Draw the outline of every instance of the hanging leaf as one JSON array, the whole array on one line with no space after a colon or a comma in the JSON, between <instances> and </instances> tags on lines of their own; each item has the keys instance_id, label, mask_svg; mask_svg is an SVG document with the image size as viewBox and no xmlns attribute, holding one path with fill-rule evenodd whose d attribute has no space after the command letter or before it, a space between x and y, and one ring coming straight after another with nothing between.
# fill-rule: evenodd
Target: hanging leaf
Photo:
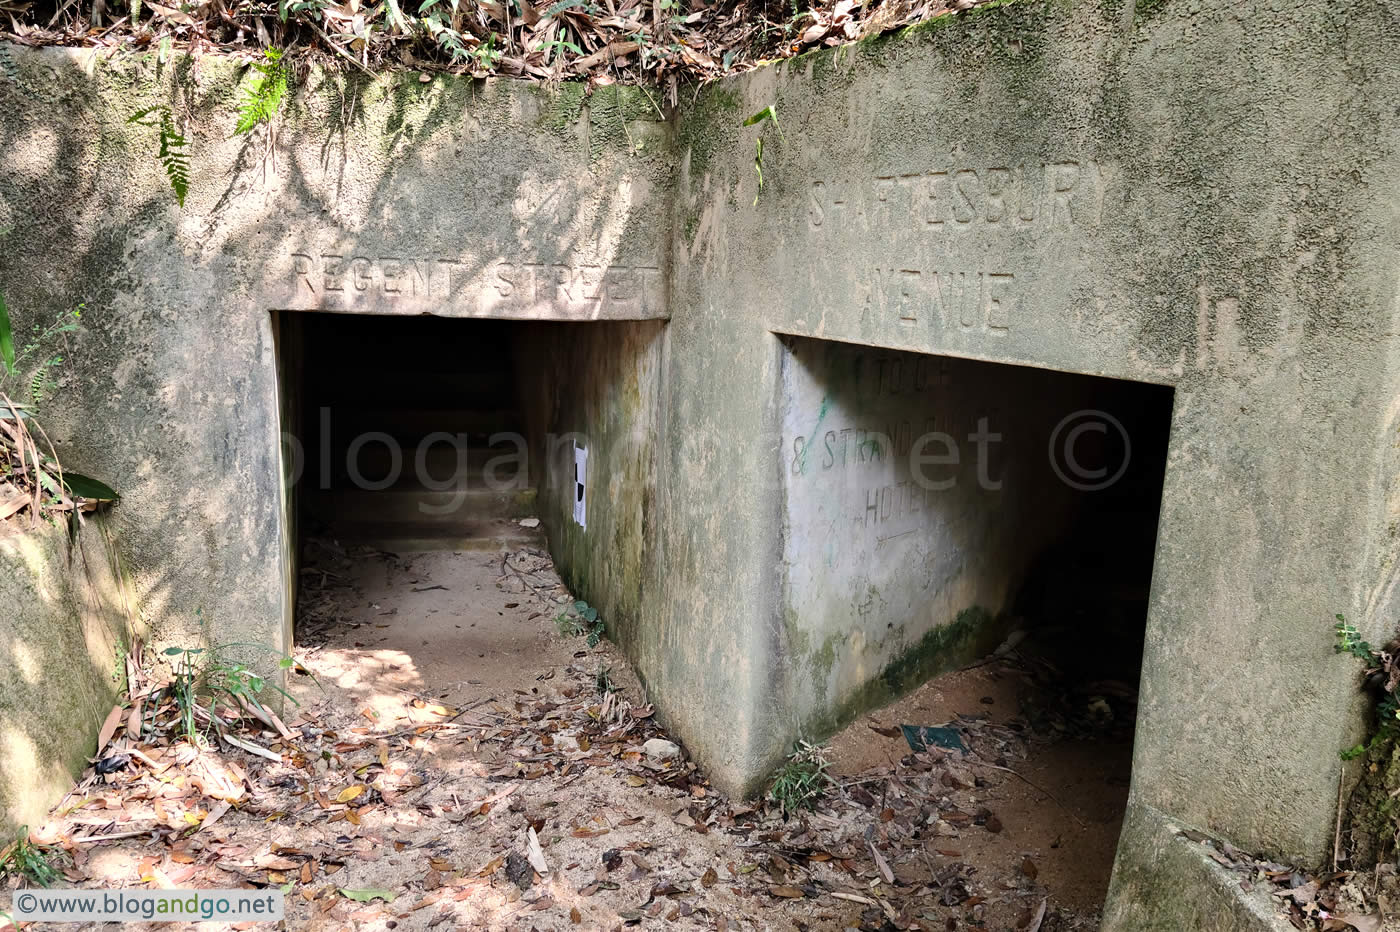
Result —
<instances>
[{"instance_id":1,"label":"hanging leaf","mask_svg":"<svg viewBox=\"0 0 1400 932\"><path fill-rule=\"evenodd\" d=\"M102 502L117 501L121 496L108 485L100 481L84 475L65 471L62 476L63 484L71 495L91 501Z\"/></svg>"},{"instance_id":2,"label":"hanging leaf","mask_svg":"<svg viewBox=\"0 0 1400 932\"><path fill-rule=\"evenodd\" d=\"M3 296L0 294L0 360L3 364L7 373L13 373L15 361L15 351L12 330L7 308Z\"/></svg>"},{"instance_id":3,"label":"hanging leaf","mask_svg":"<svg viewBox=\"0 0 1400 932\"><path fill-rule=\"evenodd\" d=\"M773 106L769 105L745 120L743 126L752 126L767 120L778 126L778 122L775 110Z\"/></svg>"}]
</instances>

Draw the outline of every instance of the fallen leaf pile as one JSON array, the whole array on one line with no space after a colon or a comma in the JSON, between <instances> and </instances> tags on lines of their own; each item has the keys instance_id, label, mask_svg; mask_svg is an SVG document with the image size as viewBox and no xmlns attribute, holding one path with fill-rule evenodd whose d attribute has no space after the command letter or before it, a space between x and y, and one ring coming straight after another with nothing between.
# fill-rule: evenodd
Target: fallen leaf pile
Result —
<instances>
[{"instance_id":1,"label":"fallen leaf pile","mask_svg":"<svg viewBox=\"0 0 1400 932\"><path fill-rule=\"evenodd\" d=\"M674 104L680 82L713 79L813 49L852 41L973 7L984 0L821 0L803 8L771 0L549 0L429 0L372 4L354 0L279 0L204 0L168 4L149 1L109 6L104 0L78 3L26 2L0 4L5 37L24 44L85 46L115 52L180 47L197 56L207 50L256 56L267 46L286 50L289 61L317 59L367 71L409 68L423 72L513 76L552 81L585 78L594 86L620 82L659 85Z\"/></svg>"},{"instance_id":2,"label":"fallen leaf pile","mask_svg":"<svg viewBox=\"0 0 1400 932\"><path fill-rule=\"evenodd\" d=\"M47 436L23 406L0 394L0 536L37 526L41 521L73 516L81 521L81 514L94 511L102 503L114 500L117 494L103 484L83 476L65 472L54 455ZM0 315L4 312L4 298L0 296ZM5 332L7 321L0 324L0 332Z\"/></svg>"},{"instance_id":3,"label":"fallen leaf pile","mask_svg":"<svg viewBox=\"0 0 1400 932\"><path fill-rule=\"evenodd\" d=\"M1242 875L1239 885L1248 892L1257 888L1269 891L1296 929L1330 932L1381 932L1382 921L1376 906L1375 891L1384 876L1395 887L1396 873L1394 865L1387 865L1370 876L1349 871L1308 871L1249 854L1224 841L1212 838L1194 830L1186 829L1181 834L1202 846L1210 858L1228 870Z\"/></svg>"}]
</instances>

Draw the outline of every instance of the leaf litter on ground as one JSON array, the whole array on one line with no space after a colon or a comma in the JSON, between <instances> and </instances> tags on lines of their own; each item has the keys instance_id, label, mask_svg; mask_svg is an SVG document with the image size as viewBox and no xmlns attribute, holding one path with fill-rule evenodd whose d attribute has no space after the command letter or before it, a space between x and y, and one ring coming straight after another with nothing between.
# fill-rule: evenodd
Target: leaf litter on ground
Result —
<instances>
[{"instance_id":1,"label":"leaf litter on ground","mask_svg":"<svg viewBox=\"0 0 1400 932\"><path fill-rule=\"evenodd\" d=\"M259 0L184 3L180 9L152 2L109 8L105 1L78 3L39 0L7 6L3 38L29 46L60 45L92 48L103 54L157 53L163 61L185 49L196 59L206 51L241 55L252 65L263 63L263 49L281 49L292 71L314 63L357 71L416 70L426 82L435 73L511 76L551 82L585 78L592 89L618 83L654 85L661 93L651 104L676 103L682 83L713 80L816 49L848 43L935 18L953 15L993 0L817 0L804 8L774 0L543 0L426 0L422 3L365 5L318 0L270 5Z\"/></svg>"},{"instance_id":2,"label":"leaf litter on ground","mask_svg":"<svg viewBox=\"0 0 1400 932\"><path fill-rule=\"evenodd\" d=\"M858 928L867 930L974 928L990 916L1015 915L1015 928L1062 932L1094 928L1098 919L1056 907L1030 856L1006 871L971 862L963 842L1004 828L987 794L1028 752L1025 730L968 717L944 724L960 738L832 782L810 810L787 815L769 802L727 800L684 753L659 760L644 753L647 740L667 737L624 660L609 643L576 653L570 640L551 679L527 676L518 687L457 706L425 687L373 715L326 676L325 698L296 709L281 728L222 709L235 744L200 746L184 739L173 709L150 698L161 679L137 645L128 661L133 692L103 726L104 742L93 763L123 757L126 763L101 775L92 767L34 838L67 852L62 882L76 887L285 888L289 922L327 928L521 928L607 927L685 918L714 929ZM314 674L326 648L356 635L338 620L346 603L363 599L340 561L371 559L398 573L406 592L417 580L409 558L383 553L355 554L330 544L302 567L302 598L297 662ZM500 591L553 606L572 599L539 551L506 554L489 576ZM597 692L597 664L613 668L615 691ZM540 610L525 622L552 633L550 613Z\"/></svg>"}]
</instances>

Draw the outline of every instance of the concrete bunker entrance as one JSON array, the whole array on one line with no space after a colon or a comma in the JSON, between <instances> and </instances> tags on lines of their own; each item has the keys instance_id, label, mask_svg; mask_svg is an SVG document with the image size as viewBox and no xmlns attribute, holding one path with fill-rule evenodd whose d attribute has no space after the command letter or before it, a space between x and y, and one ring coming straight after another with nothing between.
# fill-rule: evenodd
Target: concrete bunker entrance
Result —
<instances>
[{"instance_id":1,"label":"concrete bunker entrance","mask_svg":"<svg viewBox=\"0 0 1400 932\"><path fill-rule=\"evenodd\" d=\"M398 645L400 667L416 670L415 690L431 684L430 670L463 682L463 671L492 668L486 686L507 689L536 676L539 645L532 619L557 612L540 591L496 604L504 554L517 572L533 567L532 585L555 577L548 550L576 557L585 533L628 535L639 483L589 496L588 461L629 471L652 410L654 380L642 374L658 357L663 321L547 321L279 311L275 318L289 494L286 511L299 579L288 579L297 643L331 623L373 629L365 645ZM337 579L360 595L355 619L317 618L314 602ZM404 602L404 580L415 597Z\"/></svg>"},{"instance_id":2,"label":"concrete bunker entrance","mask_svg":"<svg viewBox=\"0 0 1400 932\"><path fill-rule=\"evenodd\" d=\"M530 471L526 425L515 360L539 334L529 324L495 320L317 314L306 316L303 325L304 361L300 421L306 457L299 516L304 534L396 551L494 549L514 543L539 542L541 532L520 526L520 519L536 519L536 491Z\"/></svg>"},{"instance_id":3,"label":"concrete bunker entrance","mask_svg":"<svg viewBox=\"0 0 1400 932\"><path fill-rule=\"evenodd\" d=\"M901 726L952 726L979 758L1010 767L1029 780L970 790L993 815L1008 831L962 830L945 845L984 867L1034 849L1042 879L1073 905L1096 910L1106 892L1127 797L1140 674L1174 393L1170 387L1021 366L889 350L809 338L783 337L781 410L784 439L784 603L800 729L807 735L832 734L837 770L851 777L911 753Z\"/></svg>"}]
</instances>

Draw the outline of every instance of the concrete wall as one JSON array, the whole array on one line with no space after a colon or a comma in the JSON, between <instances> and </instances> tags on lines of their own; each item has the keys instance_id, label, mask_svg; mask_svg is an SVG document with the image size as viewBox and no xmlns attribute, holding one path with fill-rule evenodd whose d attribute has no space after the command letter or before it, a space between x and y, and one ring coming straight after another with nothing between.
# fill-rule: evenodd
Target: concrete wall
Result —
<instances>
[{"instance_id":1,"label":"concrete wall","mask_svg":"<svg viewBox=\"0 0 1400 932\"><path fill-rule=\"evenodd\" d=\"M563 319L670 320L659 336L638 326L617 350L559 348L560 365L604 369L545 421L603 431L607 465L644 484L606 498L624 513L599 525L643 575L603 579L605 564L550 511L561 566L615 619L664 719L724 789L754 790L811 717L812 650L789 620L786 522L813 514L787 480L786 399L811 400L786 382L784 335L1173 385L1175 402L1149 618L1129 836L1151 834L1168 817L1281 856L1319 863L1331 846L1340 749L1357 741L1363 723L1351 663L1330 653L1332 614L1343 611L1376 643L1393 628L1398 479L1395 287L1400 214L1391 192L1400 123L1384 89L1397 85L1399 25L1380 4L1088 1L996 7L705 87L662 124L642 94L413 77L364 81L314 73L298 92L273 146L229 134L239 74L233 63L206 55L197 67L144 55L96 61L90 52L5 50L0 135L9 159L0 180L0 283L17 311L88 301L88 327L54 427L74 468L110 479L127 494L116 517L142 603L163 639L223 635L288 644L271 310L279 308ZM194 186L182 212L164 187L151 133L125 124L127 113L169 100L192 115ZM1147 896L1144 840L1126 838L1117 896ZM895 654L894 643L838 683L841 693ZM620 425L650 416L652 448ZM783 127L742 122L772 105ZM762 190L753 164L757 136L764 138Z\"/></svg>"},{"instance_id":2,"label":"concrete wall","mask_svg":"<svg viewBox=\"0 0 1400 932\"><path fill-rule=\"evenodd\" d=\"M378 80L313 72L300 83L275 137L232 135L244 66L217 56L161 62L156 54L108 57L78 50L6 48L0 49L0 141L8 155L0 181L0 283L19 328L39 319L39 309L88 303L85 332L75 335L63 392L45 422L72 468L109 479L126 497L115 518L140 602L162 643L258 639L283 652L290 644L287 561L292 547L280 500L281 474L273 310L327 310L386 314L491 315L568 320L665 317L669 242L667 129L641 92L613 88L585 100L581 84L552 90L522 82L439 79L425 84L412 74ZM188 119L192 181L185 207L178 207L156 159L156 130L126 123L130 114L164 104Z\"/></svg>"},{"instance_id":3,"label":"concrete wall","mask_svg":"<svg viewBox=\"0 0 1400 932\"><path fill-rule=\"evenodd\" d=\"M663 326L658 320L596 324L531 324L516 337L515 370L528 431L532 479L538 484L538 507L559 572L573 591L599 609L610 637L625 647L644 679L659 664L658 628L651 619L647 596L658 574L652 545L656 526L656 465ZM574 445L587 450L583 525L575 521Z\"/></svg>"},{"instance_id":4,"label":"concrete wall","mask_svg":"<svg viewBox=\"0 0 1400 932\"><path fill-rule=\"evenodd\" d=\"M1067 532L1078 494L1055 476L1046 454L1048 438L1059 419L1088 406L1089 382L1048 371L881 350L844 343L788 337L781 364L783 477L782 516L786 701L801 735L824 736L855 716L942 672L990 653L1007 634L1012 620L1007 614L1033 560Z\"/></svg>"},{"instance_id":5,"label":"concrete wall","mask_svg":"<svg viewBox=\"0 0 1400 932\"><path fill-rule=\"evenodd\" d=\"M778 367L771 331L1174 384L1176 403L1155 572L1135 769L1134 805L1155 807L1249 845L1315 861L1329 848L1339 769L1334 754L1358 733L1353 682L1330 652L1330 616L1341 610L1379 637L1394 623L1375 610L1379 552L1393 553L1392 533L1375 522L1393 485L1392 427L1395 203L1376 192L1395 164L1396 121L1336 63L1353 31L1393 37L1396 26L1369 7L1174 6L1168 2L1125 22L1120 10L1092 5L1006 7L899 38L808 57L707 91L683 128L682 236L677 273L673 343L718 344L737 357L724 382L673 373L673 449L696 437L774 437ZM723 522L728 532L712 577L718 602L752 608L743 632L764 631L763 656L790 653L763 582L779 553L776 496L741 492L720 515L696 513L707 488L674 512L678 526ZM744 773L776 760L794 733L775 687L761 674ZM709 474L759 489L753 457L725 456L719 439ZM1377 48L1345 48L1372 82L1398 65ZM739 122L770 104L780 113L784 134ZM757 190L753 137L764 132L765 189ZM979 283L975 296L949 301L948 278ZM735 544L752 556L737 573L723 559Z\"/></svg>"},{"instance_id":6,"label":"concrete wall","mask_svg":"<svg viewBox=\"0 0 1400 932\"><path fill-rule=\"evenodd\" d=\"M125 682L124 658L134 630L140 629L107 517L93 517L71 540L66 527L49 525L0 539L0 645L4 648L0 664L0 837L11 837L21 825L36 827L47 819L50 807L69 790L95 750L96 735Z\"/></svg>"}]
</instances>

